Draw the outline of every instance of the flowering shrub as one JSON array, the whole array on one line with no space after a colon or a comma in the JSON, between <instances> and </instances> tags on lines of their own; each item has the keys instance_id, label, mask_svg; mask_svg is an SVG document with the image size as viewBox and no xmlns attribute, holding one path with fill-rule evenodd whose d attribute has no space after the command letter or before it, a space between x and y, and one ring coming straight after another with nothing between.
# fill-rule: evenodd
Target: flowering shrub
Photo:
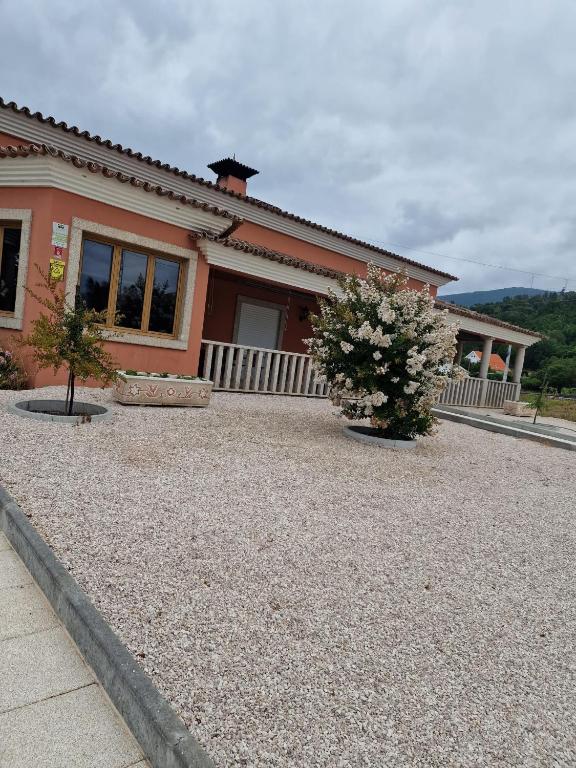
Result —
<instances>
[{"instance_id":1,"label":"flowering shrub","mask_svg":"<svg viewBox=\"0 0 576 768\"><path fill-rule=\"evenodd\" d=\"M431 408L449 378L460 378L465 371L451 364L455 355L457 326L447 323L446 312L433 311L433 299L426 289L419 291L407 289L407 278L401 275L387 275L370 264L366 280L353 276L345 276L340 283L342 295L332 294L328 300L321 301L321 314L311 318L315 336L305 341L318 371L330 383L330 397L349 419L370 417L372 426L383 436L398 439L412 439L418 435L429 434L434 423Z\"/></svg>"},{"instance_id":2,"label":"flowering shrub","mask_svg":"<svg viewBox=\"0 0 576 768\"><path fill-rule=\"evenodd\" d=\"M6 350L0 350L0 389L9 390L16 390L21 389L25 386L27 379L26 373L10 351Z\"/></svg>"}]
</instances>

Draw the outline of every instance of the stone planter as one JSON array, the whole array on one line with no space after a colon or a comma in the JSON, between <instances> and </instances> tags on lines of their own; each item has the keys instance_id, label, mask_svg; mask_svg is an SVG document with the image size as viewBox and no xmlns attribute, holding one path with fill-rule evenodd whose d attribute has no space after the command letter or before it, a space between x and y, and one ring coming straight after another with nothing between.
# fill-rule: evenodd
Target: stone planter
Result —
<instances>
[{"instance_id":1,"label":"stone planter","mask_svg":"<svg viewBox=\"0 0 576 768\"><path fill-rule=\"evenodd\" d=\"M203 379L173 375L163 376L143 373L138 375L128 374L124 371L118 371L118 376L113 393L116 400L123 404L174 406L206 407L210 401L213 383Z\"/></svg>"},{"instance_id":2,"label":"stone planter","mask_svg":"<svg viewBox=\"0 0 576 768\"><path fill-rule=\"evenodd\" d=\"M504 400L503 405L503 413L509 415L521 417L533 417L536 413L536 409L531 407L529 403L521 401Z\"/></svg>"},{"instance_id":3,"label":"stone planter","mask_svg":"<svg viewBox=\"0 0 576 768\"><path fill-rule=\"evenodd\" d=\"M416 440L403 440L382 438L372 434L373 430L369 427L358 425L344 426L344 434L348 437L357 441L381 448L412 449L416 447Z\"/></svg>"},{"instance_id":4,"label":"stone planter","mask_svg":"<svg viewBox=\"0 0 576 768\"><path fill-rule=\"evenodd\" d=\"M13 414L42 421L48 421L62 423L78 424L104 420L111 418L111 413L105 406L77 401L74 402L72 415L67 415L65 410L66 404L64 400L25 400L9 404L6 409Z\"/></svg>"}]
</instances>

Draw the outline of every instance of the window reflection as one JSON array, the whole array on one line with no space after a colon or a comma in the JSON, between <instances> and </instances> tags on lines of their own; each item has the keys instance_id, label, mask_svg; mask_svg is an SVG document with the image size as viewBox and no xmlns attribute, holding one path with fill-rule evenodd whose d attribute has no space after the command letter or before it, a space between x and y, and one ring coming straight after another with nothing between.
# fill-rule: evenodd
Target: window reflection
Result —
<instances>
[{"instance_id":1,"label":"window reflection","mask_svg":"<svg viewBox=\"0 0 576 768\"><path fill-rule=\"evenodd\" d=\"M144 254L123 250L121 259L116 309L120 316L118 324L123 327L137 329L141 328L146 282L146 276L148 257Z\"/></svg>"},{"instance_id":2,"label":"window reflection","mask_svg":"<svg viewBox=\"0 0 576 768\"><path fill-rule=\"evenodd\" d=\"M85 240L83 245L82 268L80 279L79 292L87 307L99 311L108 309L111 270L113 253L113 246L95 241Z\"/></svg>"},{"instance_id":3,"label":"window reflection","mask_svg":"<svg viewBox=\"0 0 576 768\"><path fill-rule=\"evenodd\" d=\"M0 255L0 311L9 312L15 312L15 306L20 248L21 231L20 228L6 227L3 229L2 246L2 251ZM0 236L2 236L2 230L0 227Z\"/></svg>"},{"instance_id":4,"label":"window reflection","mask_svg":"<svg viewBox=\"0 0 576 768\"><path fill-rule=\"evenodd\" d=\"M149 330L154 332L173 333L174 327L180 267L178 262L157 258L155 260L154 278L149 325Z\"/></svg>"}]
</instances>

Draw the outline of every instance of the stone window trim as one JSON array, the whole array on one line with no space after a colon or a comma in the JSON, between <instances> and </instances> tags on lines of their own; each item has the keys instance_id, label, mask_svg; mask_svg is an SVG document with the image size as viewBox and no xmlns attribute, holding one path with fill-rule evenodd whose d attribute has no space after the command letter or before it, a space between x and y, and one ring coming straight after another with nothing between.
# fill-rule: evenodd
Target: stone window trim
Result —
<instances>
[{"instance_id":1,"label":"stone window trim","mask_svg":"<svg viewBox=\"0 0 576 768\"><path fill-rule=\"evenodd\" d=\"M135 334L128 331L119 333L115 330L105 331L104 335L116 343L124 343L154 347L183 350L187 350L195 284L197 260L197 252L167 242L145 237L136 233L122 230L98 223L74 217L71 226L65 290L69 301L75 296L79 276L83 241L84 236L95 235L131 245L138 246L157 252L158 256L164 254L178 257L183 260L185 270L184 289L182 300L181 324L177 338L165 338L141 333Z\"/></svg>"},{"instance_id":2,"label":"stone window trim","mask_svg":"<svg viewBox=\"0 0 576 768\"><path fill-rule=\"evenodd\" d=\"M32 218L32 209L22 209L0 208L0 221L20 222L21 234L15 306L13 314L0 314L0 328L6 328L16 330L22 330L23 326L24 309L26 294L26 283L28 270L30 241Z\"/></svg>"}]
</instances>

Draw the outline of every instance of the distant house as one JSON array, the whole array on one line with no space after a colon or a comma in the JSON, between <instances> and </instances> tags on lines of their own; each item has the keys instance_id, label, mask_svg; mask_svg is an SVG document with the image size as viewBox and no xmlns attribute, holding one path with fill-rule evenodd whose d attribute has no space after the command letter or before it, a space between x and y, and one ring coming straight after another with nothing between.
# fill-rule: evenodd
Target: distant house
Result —
<instances>
[{"instance_id":1,"label":"distant house","mask_svg":"<svg viewBox=\"0 0 576 768\"><path fill-rule=\"evenodd\" d=\"M490 354L489 369L490 371L503 373L505 371L506 367L505 363L501 356L495 353ZM464 357L471 363L476 364L481 363L483 351L473 351Z\"/></svg>"}]
</instances>

